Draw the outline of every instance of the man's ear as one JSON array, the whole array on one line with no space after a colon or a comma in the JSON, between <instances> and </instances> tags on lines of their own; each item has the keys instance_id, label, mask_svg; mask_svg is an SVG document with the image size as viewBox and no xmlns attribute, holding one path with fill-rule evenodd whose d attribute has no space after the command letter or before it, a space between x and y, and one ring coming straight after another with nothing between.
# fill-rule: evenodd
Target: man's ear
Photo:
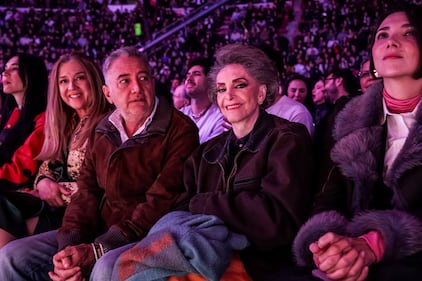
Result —
<instances>
[{"instance_id":1,"label":"man's ear","mask_svg":"<svg viewBox=\"0 0 422 281\"><path fill-rule=\"evenodd\" d=\"M109 103L112 104L113 104L113 102L110 94L110 90L108 86L107 85L103 85L102 88L102 92L103 90L104 95Z\"/></svg>"}]
</instances>

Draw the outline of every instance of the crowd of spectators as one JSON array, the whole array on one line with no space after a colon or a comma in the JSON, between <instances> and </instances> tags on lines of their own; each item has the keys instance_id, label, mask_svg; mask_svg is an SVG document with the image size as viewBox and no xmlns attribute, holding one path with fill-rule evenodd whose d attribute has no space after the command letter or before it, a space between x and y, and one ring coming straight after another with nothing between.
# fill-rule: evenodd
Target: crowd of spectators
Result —
<instances>
[{"instance_id":1,"label":"crowd of spectators","mask_svg":"<svg viewBox=\"0 0 422 281\"><path fill-rule=\"evenodd\" d=\"M186 67L191 59L198 56L211 57L217 48L228 43L246 43L262 47L276 63L283 80L293 73L298 73L314 81L334 67L348 68L358 72L361 62L368 57L367 45L371 27L374 23L374 19L395 1L375 0L371 1L357 0L319 0L301 1L299 11L293 10L298 1L275 0L263 3L243 1L224 5L164 40L153 50L147 50L156 80L167 86L179 84L183 79L187 71ZM179 10L188 11L203 4L204 0L181 1L177 0L153 1L60 0L56 1L42 0L22 0L18 1L0 1L0 53L0 65L4 64L4 59L16 51L38 54L44 57L49 68L59 56L72 50L81 50L100 64L104 57L112 50L125 45L136 45L141 48L163 28L178 20L186 20L189 15ZM110 10L107 4L124 4L137 2L135 8L128 10ZM298 25L288 25L296 21ZM139 30L135 32L136 23ZM288 34L295 34L289 38Z\"/></svg>"}]
</instances>

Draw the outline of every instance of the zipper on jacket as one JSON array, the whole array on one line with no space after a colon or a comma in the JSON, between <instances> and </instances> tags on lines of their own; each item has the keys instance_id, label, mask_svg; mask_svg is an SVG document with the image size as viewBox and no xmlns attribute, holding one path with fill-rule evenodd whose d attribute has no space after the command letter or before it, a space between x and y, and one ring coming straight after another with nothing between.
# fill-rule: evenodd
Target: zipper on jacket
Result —
<instances>
[{"instance_id":1,"label":"zipper on jacket","mask_svg":"<svg viewBox=\"0 0 422 281\"><path fill-rule=\"evenodd\" d=\"M226 181L225 182L225 189L224 187L225 192L228 192L229 190L230 184L232 180L233 180L235 175L237 171L238 165L237 161L239 157L239 155L243 153L246 149L243 147L235 156L234 161L233 168L232 168L228 177Z\"/></svg>"}]
</instances>

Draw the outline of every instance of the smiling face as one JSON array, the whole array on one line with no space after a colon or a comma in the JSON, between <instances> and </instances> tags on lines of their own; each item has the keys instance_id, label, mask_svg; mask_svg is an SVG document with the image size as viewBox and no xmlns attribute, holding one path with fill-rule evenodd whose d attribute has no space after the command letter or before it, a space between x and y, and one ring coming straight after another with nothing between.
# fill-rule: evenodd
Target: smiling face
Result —
<instances>
[{"instance_id":1,"label":"smiling face","mask_svg":"<svg viewBox=\"0 0 422 281\"><path fill-rule=\"evenodd\" d=\"M106 78L107 85L103 87L104 94L109 102L113 104L119 109L121 114L125 121L143 123L153 110L155 95L153 79L150 74L147 66L140 58L123 55L114 60L107 71Z\"/></svg>"},{"instance_id":2,"label":"smiling face","mask_svg":"<svg viewBox=\"0 0 422 281\"><path fill-rule=\"evenodd\" d=\"M287 96L301 103L304 103L307 95L307 88L305 82L301 80L292 80L289 84L287 90Z\"/></svg>"},{"instance_id":3,"label":"smiling face","mask_svg":"<svg viewBox=\"0 0 422 281\"><path fill-rule=\"evenodd\" d=\"M64 63L59 67L58 74L58 82L60 95L62 99L67 105L75 110L80 118L81 118L88 114L87 110L88 110L91 95L93 95L88 79L86 70L83 68L82 64L77 61L72 59Z\"/></svg>"},{"instance_id":4,"label":"smiling face","mask_svg":"<svg viewBox=\"0 0 422 281\"><path fill-rule=\"evenodd\" d=\"M379 75L385 79L391 78L410 77L416 72L420 65L420 50L416 38L414 28L409 22L408 18L404 12L397 12L388 16L380 25L377 31L372 49L372 54L375 68Z\"/></svg>"},{"instance_id":5,"label":"smiling face","mask_svg":"<svg viewBox=\"0 0 422 281\"><path fill-rule=\"evenodd\" d=\"M20 76L19 75L19 58L16 56L14 56L6 63L5 68L2 75L3 91L4 93L8 94L24 96L25 88L23 84L23 82Z\"/></svg>"},{"instance_id":6,"label":"smiling face","mask_svg":"<svg viewBox=\"0 0 422 281\"><path fill-rule=\"evenodd\" d=\"M235 135L240 138L248 134L252 129L259 115L260 105L264 102L266 95L266 85L259 85L257 81L251 76L249 74L243 66L239 64L230 64L221 69L216 78L217 103L224 117L232 124Z\"/></svg>"}]
</instances>

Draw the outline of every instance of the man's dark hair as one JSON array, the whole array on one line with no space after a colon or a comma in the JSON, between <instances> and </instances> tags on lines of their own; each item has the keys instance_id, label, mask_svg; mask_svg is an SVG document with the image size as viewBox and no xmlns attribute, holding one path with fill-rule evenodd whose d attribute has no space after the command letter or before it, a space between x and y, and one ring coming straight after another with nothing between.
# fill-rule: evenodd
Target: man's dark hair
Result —
<instances>
[{"instance_id":1,"label":"man's dark hair","mask_svg":"<svg viewBox=\"0 0 422 281\"><path fill-rule=\"evenodd\" d=\"M188 70L194 66L200 65L199 66L203 67L204 71L205 76L206 75L208 74L210 70L212 65L211 61L208 58L198 57L191 60L188 65Z\"/></svg>"},{"instance_id":2,"label":"man's dark hair","mask_svg":"<svg viewBox=\"0 0 422 281\"><path fill-rule=\"evenodd\" d=\"M340 78L340 76L343 80L343 84L345 89L349 94L351 96L353 96L358 95L360 87L359 82L359 81L350 69L337 68L333 68L331 72L328 74L332 74L333 78Z\"/></svg>"}]
</instances>

